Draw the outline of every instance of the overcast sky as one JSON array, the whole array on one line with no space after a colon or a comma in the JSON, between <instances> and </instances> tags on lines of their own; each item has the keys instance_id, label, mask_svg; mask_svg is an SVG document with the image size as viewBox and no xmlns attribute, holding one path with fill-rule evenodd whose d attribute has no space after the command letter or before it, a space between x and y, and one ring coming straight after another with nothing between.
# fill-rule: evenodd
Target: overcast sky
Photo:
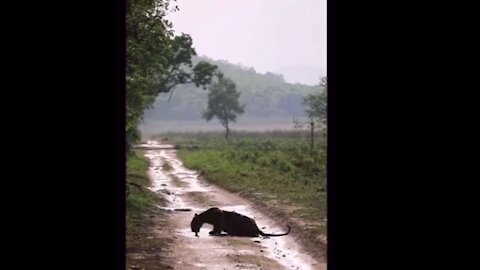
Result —
<instances>
[{"instance_id":1,"label":"overcast sky","mask_svg":"<svg viewBox=\"0 0 480 270\"><path fill-rule=\"evenodd\" d=\"M327 44L326 39L326 0L176 0L180 11L169 15L168 19L173 22L175 33L185 32L192 36L195 48L198 54L235 63L239 63L251 67L262 73L269 71L284 74L287 81L296 81L309 84L318 83L319 75L326 75ZM174 0L170 3L175 5Z\"/></svg>"}]
</instances>

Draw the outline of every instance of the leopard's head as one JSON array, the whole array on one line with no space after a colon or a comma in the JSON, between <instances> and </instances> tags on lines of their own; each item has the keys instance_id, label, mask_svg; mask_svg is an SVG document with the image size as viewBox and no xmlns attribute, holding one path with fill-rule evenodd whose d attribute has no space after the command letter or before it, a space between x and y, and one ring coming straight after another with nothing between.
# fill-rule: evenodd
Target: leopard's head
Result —
<instances>
[{"instance_id":1,"label":"leopard's head","mask_svg":"<svg viewBox=\"0 0 480 270\"><path fill-rule=\"evenodd\" d=\"M202 223L200 215L196 214L195 215L191 222L191 231L195 233L195 237L196 235L198 238L198 234L203 224L203 221Z\"/></svg>"}]
</instances>

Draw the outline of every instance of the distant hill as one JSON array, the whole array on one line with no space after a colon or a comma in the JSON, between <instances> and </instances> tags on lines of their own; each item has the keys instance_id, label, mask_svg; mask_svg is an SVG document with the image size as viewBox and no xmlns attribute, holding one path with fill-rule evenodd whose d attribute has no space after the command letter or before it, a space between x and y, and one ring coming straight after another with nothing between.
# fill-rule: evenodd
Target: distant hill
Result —
<instances>
[{"instance_id":1,"label":"distant hill","mask_svg":"<svg viewBox=\"0 0 480 270\"><path fill-rule=\"evenodd\" d=\"M301 83L309 85L318 85L319 80L321 76L326 76L326 70L319 68L304 66L289 66L281 68L275 71L284 75L286 81L292 83Z\"/></svg>"},{"instance_id":2,"label":"distant hill","mask_svg":"<svg viewBox=\"0 0 480 270\"><path fill-rule=\"evenodd\" d=\"M266 128L266 124L271 125L271 129L286 128L292 126L291 121L293 117L304 117L304 109L301 103L304 96L310 93L321 91L320 86L310 86L297 83L293 84L286 82L282 75L269 72L262 74L258 73L252 68L237 64L233 64L223 60L215 60L205 57L195 57L192 62L196 63L201 60L207 61L218 66L219 70L223 72L225 76L233 80L241 93L240 102L246 105L244 114L238 117L237 124L232 125L232 129L252 129L256 126ZM169 94L161 94L157 99L152 110L145 111L144 122L141 128L144 132L150 129L186 130L221 129L220 125L214 120L208 123L200 117L206 107L208 90L197 88L191 84L176 87L171 101L167 102Z\"/></svg>"}]
</instances>

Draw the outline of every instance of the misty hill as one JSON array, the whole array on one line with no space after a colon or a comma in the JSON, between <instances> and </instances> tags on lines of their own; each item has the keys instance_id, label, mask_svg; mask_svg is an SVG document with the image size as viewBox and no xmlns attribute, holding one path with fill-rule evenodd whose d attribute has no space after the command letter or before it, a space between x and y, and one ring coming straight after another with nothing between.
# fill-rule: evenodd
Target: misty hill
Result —
<instances>
[{"instance_id":1,"label":"misty hill","mask_svg":"<svg viewBox=\"0 0 480 270\"><path fill-rule=\"evenodd\" d=\"M244 114L238 117L237 124L232 125L234 129L244 124L251 125L269 123L286 123L290 124L293 117L304 117L304 109L301 103L304 96L310 93L319 91L319 87L300 84L292 84L285 81L282 75L268 72L264 74L257 73L253 68L247 67L240 64L233 64L223 60L215 60L205 57L196 57L192 60L194 64L201 60L207 61L218 66L219 70L223 72L225 76L233 80L236 84L238 91L241 92L240 100L241 104L246 104ZM167 101L170 94L162 94L157 98L153 109L146 111L144 119L144 126L151 126L157 123L165 123L165 121L176 122L176 125L181 125L181 121L186 121L190 123L197 123L203 126L207 125L206 121L201 118L201 113L206 109L208 91L196 87L192 84L176 86L170 103ZM215 120L212 120L214 126L219 126Z\"/></svg>"},{"instance_id":2,"label":"misty hill","mask_svg":"<svg viewBox=\"0 0 480 270\"><path fill-rule=\"evenodd\" d=\"M320 75L321 77L326 76L326 70L321 68L312 67L304 66L289 66L287 67L283 67L276 70L279 73L284 74L286 81L292 83L301 83L309 85L318 85Z\"/></svg>"}]
</instances>

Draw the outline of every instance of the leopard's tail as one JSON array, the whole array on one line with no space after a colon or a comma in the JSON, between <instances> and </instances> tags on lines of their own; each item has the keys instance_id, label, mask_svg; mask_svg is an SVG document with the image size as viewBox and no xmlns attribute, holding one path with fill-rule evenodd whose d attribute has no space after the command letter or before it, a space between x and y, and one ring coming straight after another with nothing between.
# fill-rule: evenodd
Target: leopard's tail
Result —
<instances>
[{"instance_id":1,"label":"leopard's tail","mask_svg":"<svg viewBox=\"0 0 480 270\"><path fill-rule=\"evenodd\" d=\"M286 225L288 229L289 230L285 233L281 234L271 234L265 233L260 230L259 230L260 235L265 236L281 236L288 235L291 229L292 228L288 225Z\"/></svg>"}]
</instances>

